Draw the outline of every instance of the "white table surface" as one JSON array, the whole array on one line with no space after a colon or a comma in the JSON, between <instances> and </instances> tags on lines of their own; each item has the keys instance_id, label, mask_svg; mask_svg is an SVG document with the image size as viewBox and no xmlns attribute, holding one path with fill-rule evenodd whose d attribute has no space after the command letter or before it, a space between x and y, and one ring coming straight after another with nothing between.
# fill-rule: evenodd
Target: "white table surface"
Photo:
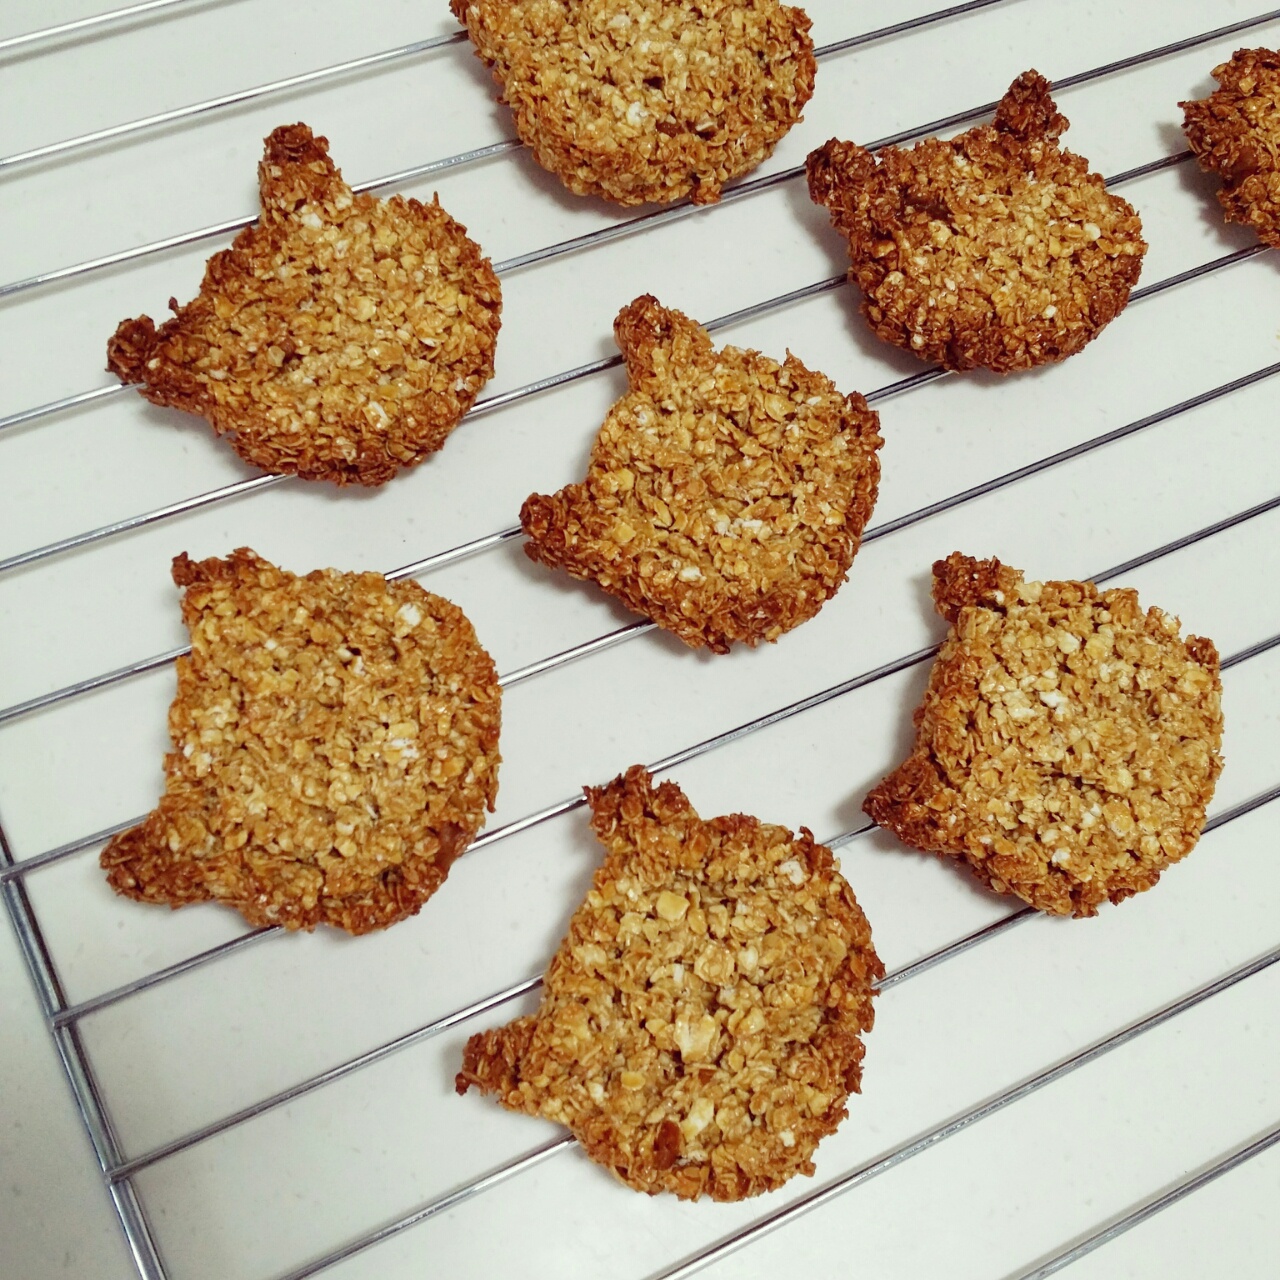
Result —
<instances>
[{"instance_id":1,"label":"white table surface","mask_svg":"<svg viewBox=\"0 0 1280 1280\"><path fill-rule=\"evenodd\" d=\"M636 1197L575 1153L561 1154L331 1270L333 1277L650 1277L1279 945L1280 803L1214 830L1154 891L1087 922L1034 919L884 993L851 1117L819 1151L817 1178L735 1207ZM526 682L506 695L498 828L640 761L654 760L933 642L942 632L926 606L929 563L954 549L996 555L1040 578L1096 573L1280 494L1276 380L1269 380L867 544L843 590L818 618L771 648L711 659L649 634ZM719 1280L791 1275L1008 1280L1280 1123L1280 965L1252 977L706 1270ZM145 1152L540 971L597 860L580 809L477 851L419 916L376 938L273 937L81 1020L81 1031L127 1157ZM0 706L8 706L183 643L168 561L249 546L287 567L393 568L510 525L524 495L572 480L622 376L615 370L476 419L431 462L371 495L287 482L0 575ZM464 1023L142 1171L136 1184L173 1280L279 1276L555 1139L559 1130L449 1089L465 1036L529 1007L528 997ZM509 124L466 45L451 47L0 175L0 284L252 212L261 137L298 118L326 135L349 180L366 180L509 136ZM1062 366L1009 379L951 378L884 401L880 524L1280 360L1280 276L1275 253L1234 264L1131 307L1094 345ZM166 15L0 57L0 156L456 29L443 1L193 0ZM611 353L612 315L642 291L706 320L841 272L843 248L797 182L505 276L496 393ZM763 172L786 170L831 134L868 142L995 99L1029 65L1056 79L1257 13L1236 0L1168 0L1158 7L1077 0L1010 0L822 61L814 103ZM18 1280L136 1275L7 922L0 925L0 1274ZM0 434L0 559L254 475L201 426L124 394ZM144 813L159 793L172 674L165 669L0 726L0 819L19 860ZM673 769L704 816L741 809L829 837L858 825L864 791L900 758L925 675L917 666ZM109 382L103 344L118 320L192 295L205 257L225 236L0 301L0 417ZM90 850L25 878L70 1003L89 999L242 934L240 918L211 905L170 913L113 897ZM1274 1148L1072 1267L1073 1280L1280 1275L1280 1148ZM1137 568L1122 579L1231 654L1280 632L1280 510ZM603 634L631 620L598 592L532 566L511 542L422 577L465 608L504 672ZM1110 176L1182 149L1177 100L1209 90L1208 70L1240 45L1280 44L1280 21L1063 92L1069 145ZM1002 918L1017 905L876 833L851 842L840 856L891 971ZM404 184L407 194L439 197L497 261L634 217L569 196L520 153ZM870 338L845 287L729 328L716 339L799 356L850 390L872 391L921 367ZM1252 243L1220 220L1213 181L1186 163L1124 185L1147 227L1144 286ZM1226 673L1227 765L1213 809L1220 813L1280 783L1280 648ZM808 6L819 45L930 11L930 0L864 6L821 0ZM0 39L92 13L106 0L5 0Z\"/></svg>"}]
</instances>

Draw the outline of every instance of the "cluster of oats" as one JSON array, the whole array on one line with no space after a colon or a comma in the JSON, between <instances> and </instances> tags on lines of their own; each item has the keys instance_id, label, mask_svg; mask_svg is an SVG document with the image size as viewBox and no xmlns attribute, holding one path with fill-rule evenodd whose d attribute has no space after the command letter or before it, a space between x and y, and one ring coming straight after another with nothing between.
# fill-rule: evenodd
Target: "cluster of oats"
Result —
<instances>
[{"instance_id":1,"label":"cluster of oats","mask_svg":"<svg viewBox=\"0 0 1280 1280\"><path fill-rule=\"evenodd\" d=\"M209 261L199 295L158 328L148 316L122 322L108 347L108 368L154 403L200 414L247 460L263 469L340 483L381 484L441 447L491 375L502 304L498 279L479 248L438 204L353 194L328 156L327 143L302 124L277 128L268 138L259 171L262 218Z\"/></svg>"},{"instance_id":2,"label":"cluster of oats","mask_svg":"<svg viewBox=\"0 0 1280 1280\"><path fill-rule=\"evenodd\" d=\"M1080 350L1121 312L1139 275L1145 248L1139 216L1127 202L1107 192L1103 179L1056 141L1069 123L1056 110L1043 77L1029 71L1016 80L999 105L994 124L974 128L948 141L928 139L908 150L887 147L875 156L856 144L832 140L807 158L810 197L830 210L834 226L849 241L850 276L864 294L863 313L879 337L953 371L983 367L1002 373L1063 359Z\"/></svg>"},{"instance_id":3,"label":"cluster of oats","mask_svg":"<svg viewBox=\"0 0 1280 1280\"><path fill-rule=\"evenodd\" d=\"M634 1189L732 1201L778 1187L796 1173L813 1173L812 1153L845 1116L848 1093L859 1090L864 1033L873 1026L872 987L883 974L866 919L828 850L802 834L740 815L702 821L675 783L656 785L644 769L636 766L607 786L587 791L594 831L608 853L548 970L538 1014L470 1038L456 1086L494 1093L505 1107L569 1126L589 1155Z\"/></svg>"},{"instance_id":4,"label":"cluster of oats","mask_svg":"<svg viewBox=\"0 0 1280 1280\"><path fill-rule=\"evenodd\" d=\"M997 560L978 561L957 553L934 565L937 610L953 624L936 660L922 706L916 714L917 741L909 759L869 794L864 809L878 823L921 850L963 857L983 882L1047 912L1089 917L1105 901L1118 902L1155 884L1164 868L1188 855L1198 839L1221 767L1221 684L1217 649L1204 637L1180 638L1177 620L1154 608L1143 613L1132 589L1099 591L1091 582L1030 582Z\"/></svg>"},{"instance_id":5,"label":"cluster of oats","mask_svg":"<svg viewBox=\"0 0 1280 1280\"><path fill-rule=\"evenodd\" d=\"M725 653L732 642L772 641L815 614L843 583L875 501L879 477L877 416L859 395L842 396L827 376L808 370L790 354L782 364L751 350L715 349L703 328L646 295L622 310L615 324L616 339L625 357L631 391L612 407L593 448L586 479L549 496L531 495L521 510L526 554L540 562L592 581L691 645Z\"/></svg>"},{"instance_id":6,"label":"cluster of oats","mask_svg":"<svg viewBox=\"0 0 1280 1280\"><path fill-rule=\"evenodd\" d=\"M816 68L807 14L772 0L520 0L450 0L453 13L467 28L481 59L490 67L513 114L517 132L542 166L558 176L575 194L600 196L624 205L670 201L689 196L698 204L716 201L725 182L759 165L795 123L812 94Z\"/></svg>"},{"instance_id":7,"label":"cluster of oats","mask_svg":"<svg viewBox=\"0 0 1280 1280\"><path fill-rule=\"evenodd\" d=\"M1225 184L1218 195L1228 221L1250 225L1264 243L1280 249L1280 51L1262 48L1237 50L1230 61L1215 68L1212 73L1220 87L1206 99L1183 102L1185 132L1192 149L1202 167L1221 176Z\"/></svg>"},{"instance_id":8,"label":"cluster of oats","mask_svg":"<svg viewBox=\"0 0 1280 1280\"><path fill-rule=\"evenodd\" d=\"M176 906L212 898L238 908L252 925L310 929L322 922L359 934L394 923L420 910L479 830L497 792L500 695L495 668L461 609L411 582L391 584L378 574L324 571L294 577L242 548L225 560L174 560L174 580L185 592L182 609L191 636L192 654L177 661L178 690L168 717L173 750L165 759L166 793L143 824L112 839L100 858L112 887L129 897Z\"/></svg>"}]
</instances>

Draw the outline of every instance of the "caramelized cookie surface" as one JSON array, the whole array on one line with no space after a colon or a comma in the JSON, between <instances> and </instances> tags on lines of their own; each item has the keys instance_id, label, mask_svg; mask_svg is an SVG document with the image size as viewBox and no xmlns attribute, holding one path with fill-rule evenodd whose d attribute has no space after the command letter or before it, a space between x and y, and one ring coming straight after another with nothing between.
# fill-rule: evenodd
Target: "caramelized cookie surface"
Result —
<instances>
[{"instance_id":1,"label":"caramelized cookie surface","mask_svg":"<svg viewBox=\"0 0 1280 1280\"><path fill-rule=\"evenodd\" d=\"M538 1013L469 1039L457 1083L459 1093L478 1086L510 1109L549 1118L570 1128L591 1157L635 1189L733 1201L778 1187L797 1173L813 1173L812 1156L818 1142L845 1118L847 1095L860 1089L863 1033L871 1029L873 985L883 974L866 919L828 851L803 828L799 835L739 814L702 821L674 782L657 785L643 768L635 767L605 787L587 789L594 831L608 853L547 972Z\"/></svg>"},{"instance_id":2,"label":"caramelized cookie surface","mask_svg":"<svg viewBox=\"0 0 1280 1280\"><path fill-rule=\"evenodd\" d=\"M202 415L248 461L263 469L344 484L380 485L440 448L491 376L502 300L497 279L479 248L438 204L353 193L329 158L326 141L301 124L276 129L268 138L259 171L262 217L209 261L198 296L158 327L148 316L122 322L108 346L108 368L154 403Z\"/></svg>"},{"instance_id":3,"label":"caramelized cookie surface","mask_svg":"<svg viewBox=\"0 0 1280 1280\"><path fill-rule=\"evenodd\" d=\"M168 719L173 749L165 759L166 793L144 823L112 839L100 857L112 887L128 897L175 906L215 899L237 908L252 925L310 929L322 921L356 934L382 928L419 911L475 836L496 796L501 697L494 667L461 609L412 582L389 583L379 574L320 570L299 578L242 549L227 558L192 562L183 554L173 564L193 652L177 660L178 688Z\"/></svg>"},{"instance_id":4,"label":"caramelized cookie surface","mask_svg":"<svg viewBox=\"0 0 1280 1280\"><path fill-rule=\"evenodd\" d=\"M1202 168L1222 176L1224 184L1218 195L1228 221L1250 225L1264 243L1280 249L1280 51L1261 48L1238 50L1229 61L1215 68L1212 74L1221 86L1206 99L1183 102L1185 135Z\"/></svg>"},{"instance_id":5,"label":"caramelized cookie surface","mask_svg":"<svg viewBox=\"0 0 1280 1280\"><path fill-rule=\"evenodd\" d=\"M812 94L816 68L808 18L802 10L766 0L538 0L450 0L455 17L466 26L480 58L492 69L520 136L542 166L558 176L577 195L595 195L625 205L689 198L701 204L716 201L725 182L758 166L796 122Z\"/></svg>"}]
</instances>

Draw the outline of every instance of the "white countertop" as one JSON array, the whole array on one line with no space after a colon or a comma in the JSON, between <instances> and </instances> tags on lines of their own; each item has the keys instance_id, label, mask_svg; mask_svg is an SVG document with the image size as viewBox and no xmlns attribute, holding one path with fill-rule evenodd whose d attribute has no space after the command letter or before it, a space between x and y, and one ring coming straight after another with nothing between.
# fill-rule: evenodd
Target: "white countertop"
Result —
<instances>
[{"instance_id":1,"label":"white countertop","mask_svg":"<svg viewBox=\"0 0 1280 1280\"><path fill-rule=\"evenodd\" d=\"M1280 946L1280 803L1223 824L1151 892L1085 922L1032 919L883 992L850 1119L818 1151L816 1176L740 1206L689 1205L631 1194L574 1151L554 1154L326 1272L343 1280L571 1276L651 1280L726 1239ZM211 905L170 912L116 899L101 880L95 845L23 878L70 1005L145 983L77 1023L125 1158L134 1159L540 972L598 859L579 809L477 849L419 916L377 937L271 936L163 982L149 976L244 934L240 917ZM654 761L920 649L943 633L927 602L928 565L954 549L999 557L1039 578L1095 575L1280 495L1276 377L1186 411L866 543L840 595L777 646L711 659L650 633L552 670L507 693L497 830L641 761ZM842 1276L1011 1280L1280 1124L1280 965L1253 975L715 1263L707 1277ZM0 709L184 643L168 562L248 546L288 568L392 569L512 525L523 497L573 480L622 377L616 369L476 417L433 460L371 495L290 482L223 499L0 574ZM517 1161L563 1133L450 1089L465 1036L528 1007L528 997L494 1007L141 1170L135 1186L171 1280L279 1277ZM465 43L437 49L0 174L0 284L251 214L262 136L299 118L326 136L349 181L366 181L509 137L509 122ZM884 477L873 528L1280 362L1280 277L1274 252L1238 261L1132 305L1091 347L1063 365L1023 376L946 378L881 403ZM189 0L116 27L0 55L0 156L456 30L444 2L317 0L304 8L274 0ZM797 181L503 274L504 316L494 393L612 354L612 316L643 291L706 321L841 273L844 246ZM1169 0L1157 8L1089 0L1009 0L821 60L815 101L761 173L783 172L832 134L868 143L992 101L1029 65L1058 80L1258 13L1235 0ZM0 1268L15 1280L136 1275L8 922L0 922ZM123 393L0 432L0 559L254 477L204 426ZM172 676L167 667L0 725L0 818L16 858L27 859L143 814L159 795ZM851 690L672 769L703 816L743 810L829 838L858 825L864 791L900 759L927 668L917 666ZM190 297L220 236L0 300L0 417L102 386L105 342L119 320ZM1072 1280L1275 1278L1280 1148L1274 1147L1071 1267ZM594 589L531 565L512 541L423 575L423 584L461 604L504 673L605 634L632 620ZM1280 633L1280 508L1145 563L1119 578L1233 655ZM1111 176L1183 150L1178 99L1207 93L1210 69L1239 46L1280 43L1275 21L1063 91L1069 146ZM839 855L892 972L1004 918L1018 905L983 892L961 871L871 833ZM636 217L570 196L519 152L392 187L445 204L497 262ZM727 327L715 340L798 356L848 390L873 391L923 367L870 337L845 286ZM1186 162L1124 183L1149 239L1144 287L1249 246L1250 234L1222 223L1211 180ZM1212 811L1219 816L1280 784L1280 647L1225 672L1226 767ZM930 12L930 0L863 6L809 3L818 45ZM9 0L0 11L0 39L90 14L107 0Z\"/></svg>"}]
</instances>

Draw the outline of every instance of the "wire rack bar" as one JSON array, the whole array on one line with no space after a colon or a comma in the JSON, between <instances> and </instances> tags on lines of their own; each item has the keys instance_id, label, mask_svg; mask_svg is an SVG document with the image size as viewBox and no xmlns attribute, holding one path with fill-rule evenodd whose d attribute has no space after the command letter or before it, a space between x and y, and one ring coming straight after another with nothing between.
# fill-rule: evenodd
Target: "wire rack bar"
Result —
<instances>
[{"instance_id":1,"label":"wire rack bar","mask_svg":"<svg viewBox=\"0 0 1280 1280\"><path fill-rule=\"evenodd\" d=\"M1047 1262L1017 1276L1013 1280L1044 1280L1060 1271L1228 1173L1264 1153L1280 1141L1280 1125L1244 1147L1220 1159L1194 1175L1181 1181L1165 1193L1151 1200L1092 1234Z\"/></svg>"},{"instance_id":2,"label":"wire rack bar","mask_svg":"<svg viewBox=\"0 0 1280 1280\"><path fill-rule=\"evenodd\" d=\"M18 35L0 40L0 55L9 53L15 50L73 35L80 35L100 31L109 26L148 14L155 14L183 6L192 7L199 2L207 4L209 0L145 0L122 8Z\"/></svg>"},{"instance_id":3,"label":"wire rack bar","mask_svg":"<svg viewBox=\"0 0 1280 1280\"><path fill-rule=\"evenodd\" d=\"M35 856L8 864L0 863L0 886L12 879L19 879L29 872L44 866L52 865L87 849L100 845L113 836L138 824L144 819L145 814L135 818L118 823Z\"/></svg>"},{"instance_id":4,"label":"wire rack bar","mask_svg":"<svg viewBox=\"0 0 1280 1280\"><path fill-rule=\"evenodd\" d=\"M130 389L127 384L120 383L100 387L73 394L48 403L12 413L0 418L0 434L5 431L120 394Z\"/></svg>"},{"instance_id":5,"label":"wire rack bar","mask_svg":"<svg viewBox=\"0 0 1280 1280\"><path fill-rule=\"evenodd\" d=\"M350 1258L370 1247L456 1207L534 1168L555 1156L576 1146L576 1142L571 1136L558 1139L543 1146L473 1182L464 1185L453 1192L423 1206L408 1218L399 1220L381 1229L368 1238L356 1241L330 1254L318 1265L313 1263L281 1276L278 1280L301 1280Z\"/></svg>"},{"instance_id":6,"label":"wire rack bar","mask_svg":"<svg viewBox=\"0 0 1280 1280\"><path fill-rule=\"evenodd\" d=\"M68 155L104 142L118 141L155 128L187 120L305 86L314 86L355 72L389 65L439 48L466 42L467 32L460 30L440 36L409 43L395 48L285 78L83 134L0 158L0 174L31 161ZM814 53L819 57L826 57L997 4L1007 0L972 0L968 2L827 45ZM518 140L504 140L504 150L518 147ZM0 42L0 52L4 51L7 42Z\"/></svg>"},{"instance_id":7,"label":"wire rack bar","mask_svg":"<svg viewBox=\"0 0 1280 1280\"><path fill-rule=\"evenodd\" d=\"M866 531L862 540L865 545L1029 477L1191 411L1280 373L1280 361L1138 420L1045 457L889 521L874 525ZM125 665L0 710L0 728L12 721L66 701L164 667L175 658L191 652L187 645ZM517 538L521 532L520 526L511 526L408 567L422 573ZM652 626L628 626L541 662L520 678L525 678L649 630ZM866 398L871 404L946 376L946 371L934 368L871 392ZM1167 281L1151 286L1148 295L1170 286ZM252 482L259 485L282 478L268 475ZM1238 253L1216 261L1220 265L1239 260ZM1191 271L1207 275L1208 265ZM1241 517L1263 513L1259 508ZM2 572L11 562L0 562ZM406 576L403 569L392 576Z\"/></svg>"},{"instance_id":8,"label":"wire rack bar","mask_svg":"<svg viewBox=\"0 0 1280 1280\"><path fill-rule=\"evenodd\" d=\"M92 272L247 227L256 220L256 215L223 222L62 268L56 269L0 286L0 300L46 285L69 280ZM518 139L510 138L357 184L352 188L360 194L394 183L412 180L519 150L521 145ZM939 10L906 24L902 23L879 29L815 50L815 58L820 60L849 48L861 46L898 34L1008 0L971 0L971 2ZM460 42L467 38L464 31L440 39L445 43ZM740 191L752 184L744 183L733 190ZM686 202L678 208L697 208ZM158 117L140 123L152 124ZM306 73L317 77L325 72ZM267 89L280 88L284 81ZM207 104L196 104L196 108L205 108Z\"/></svg>"},{"instance_id":9,"label":"wire rack bar","mask_svg":"<svg viewBox=\"0 0 1280 1280\"><path fill-rule=\"evenodd\" d=\"M26 163L65 155L103 143L122 139L144 131L172 124L302 87L319 84L361 71L367 71L399 62L466 39L465 32L458 32L418 41L384 51L219 96L128 122L104 128L0 158L0 176Z\"/></svg>"},{"instance_id":10,"label":"wire rack bar","mask_svg":"<svg viewBox=\"0 0 1280 1280\"><path fill-rule=\"evenodd\" d=\"M690 746L649 765L650 772L661 773L766 728L931 659L941 647L936 644L907 655ZM62 1011L56 1020L69 1023L232 954L258 941L282 932L278 926L256 928L160 970L103 993ZM580 792L557 803L481 834L467 850L467 854L581 808L586 801ZM1243 513L1170 542L1120 567L1126 570L1154 561L1240 523ZM1253 645L1221 662L1224 671L1280 646L1280 633ZM837 847L872 828L867 825L836 838ZM88 847L84 842L76 842L58 851L63 858ZM1092 576L1094 582L1103 582L1116 575L1115 569ZM49 866L48 855L38 865ZM13 872L20 875L22 863Z\"/></svg>"},{"instance_id":11,"label":"wire rack bar","mask_svg":"<svg viewBox=\"0 0 1280 1280\"><path fill-rule=\"evenodd\" d=\"M1098 1041L1086 1049L1033 1076L913 1140L811 1192L669 1270L654 1276L651 1280L684 1280L810 1211L828 1203L844 1193L901 1164L1167 1022L1280 961L1280 946ZM444 1211L514 1177L553 1155L578 1145L571 1136L515 1160L454 1191L287 1274L282 1280L305 1280Z\"/></svg>"},{"instance_id":12,"label":"wire rack bar","mask_svg":"<svg viewBox=\"0 0 1280 1280\"><path fill-rule=\"evenodd\" d=\"M120 1164L107 1171L109 1177L122 1179L352 1074L410 1046L425 1041L472 1018L539 989L543 979L539 976L522 980L390 1040L366 1052ZM927 971L1038 915L1032 907L1023 907L886 975L879 985L882 991ZM1202 837L1280 796L1280 786L1219 813L1205 822ZM54 1025L66 1026L125 998L112 991L76 1006L67 1007L54 1018ZM835 851L876 830L876 824L867 822L821 842ZM1251 647L1223 661L1224 671L1280 644L1280 634L1260 645ZM280 931L258 929L245 936L256 938ZM130 983L130 996L143 989Z\"/></svg>"},{"instance_id":13,"label":"wire rack bar","mask_svg":"<svg viewBox=\"0 0 1280 1280\"><path fill-rule=\"evenodd\" d=\"M62 983L23 884L8 881L0 887L0 895L34 987L44 1021L51 1034L64 1073L67 1078L100 1169L104 1173L120 1162L121 1154L110 1117L76 1027L54 1028L53 1017L66 1006ZM108 1182L112 1204L129 1244L135 1266L143 1280L166 1280L166 1274L148 1222L130 1181ZM5 832L0 825L0 866L11 869L15 861Z\"/></svg>"},{"instance_id":14,"label":"wire rack bar","mask_svg":"<svg viewBox=\"0 0 1280 1280\"><path fill-rule=\"evenodd\" d=\"M1048 1069L874 1161L864 1165L806 1195L672 1269L655 1276L652 1280L684 1280L809 1212L830 1203L842 1195L1085 1066L1261 972L1280 960L1279 946L1139 1020Z\"/></svg>"}]
</instances>

